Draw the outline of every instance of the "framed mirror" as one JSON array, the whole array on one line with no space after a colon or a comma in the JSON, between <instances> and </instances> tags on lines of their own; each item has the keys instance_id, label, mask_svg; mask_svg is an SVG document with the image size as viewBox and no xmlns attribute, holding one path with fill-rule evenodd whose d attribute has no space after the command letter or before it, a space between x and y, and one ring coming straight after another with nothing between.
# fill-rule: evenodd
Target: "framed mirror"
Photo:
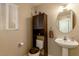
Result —
<instances>
[{"instance_id":1,"label":"framed mirror","mask_svg":"<svg viewBox=\"0 0 79 59\"><path fill-rule=\"evenodd\" d=\"M73 11L71 10L64 10L64 11L59 13L57 17L58 28L60 32L64 33L68 33L73 30L74 26L73 13Z\"/></svg>"}]
</instances>

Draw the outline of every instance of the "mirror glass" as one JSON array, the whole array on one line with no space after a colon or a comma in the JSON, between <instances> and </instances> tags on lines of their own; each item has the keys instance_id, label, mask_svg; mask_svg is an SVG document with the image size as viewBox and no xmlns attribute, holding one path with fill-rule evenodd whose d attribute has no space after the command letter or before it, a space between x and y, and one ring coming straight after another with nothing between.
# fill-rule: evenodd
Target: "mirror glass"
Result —
<instances>
[{"instance_id":1,"label":"mirror glass","mask_svg":"<svg viewBox=\"0 0 79 59\"><path fill-rule=\"evenodd\" d=\"M58 27L59 31L64 32L62 33L67 33L73 30L74 26L73 16L73 12L70 10L64 10L64 11L59 13L57 17L57 22L58 20L57 24L58 22Z\"/></svg>"}]
</instances>

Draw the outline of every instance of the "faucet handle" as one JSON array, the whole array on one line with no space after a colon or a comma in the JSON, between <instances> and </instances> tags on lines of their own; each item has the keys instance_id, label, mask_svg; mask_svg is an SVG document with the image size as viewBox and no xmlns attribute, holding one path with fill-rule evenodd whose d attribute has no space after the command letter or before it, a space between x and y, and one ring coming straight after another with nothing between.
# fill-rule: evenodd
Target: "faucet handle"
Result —
<instances>
[{"instance_id":1,"label":"faucet handle","mask_svg":"<svg viewBox=\"0 0 79 59\"><path fill-rule=\"evenodd\" d=\"M66 36L64 36L64 40L67 40Z\"/></svg>"}]
</instances>

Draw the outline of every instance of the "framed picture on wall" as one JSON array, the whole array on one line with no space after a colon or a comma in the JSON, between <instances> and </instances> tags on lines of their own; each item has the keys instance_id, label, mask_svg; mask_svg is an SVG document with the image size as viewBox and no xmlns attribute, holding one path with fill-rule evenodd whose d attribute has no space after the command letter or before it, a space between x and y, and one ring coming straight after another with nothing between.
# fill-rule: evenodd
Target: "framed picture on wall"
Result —
<instances>
[{"instance_id":1,"label":"framed picture on wall","mask_svg":"<svg viewBox=\"0 0 79 59\"><path fill-rule=\"evenodd\" d=\"M0 30L17 30L18 28L18 6L17 6L14 4L13 4L4 3L0 4Z\"/></svg>"},{"instance_id":2,"label":"framed picture on wall","mask_svg":"<svg viewBox=\"0 0 79 59\"><path fill-rule=\"evenodd\" d=\"M9 30L14 30L18 29L18 6L17 6L14 4L7 4L6 6L7 10L6 21L7 24L6 29Z\"/></svg>"}]
</instances>

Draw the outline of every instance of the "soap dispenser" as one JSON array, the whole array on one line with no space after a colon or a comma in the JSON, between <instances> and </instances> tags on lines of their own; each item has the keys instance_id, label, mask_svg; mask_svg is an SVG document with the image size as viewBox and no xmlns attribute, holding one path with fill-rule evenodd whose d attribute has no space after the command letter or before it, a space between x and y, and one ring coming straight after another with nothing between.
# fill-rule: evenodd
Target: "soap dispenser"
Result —
<instances>
[{"instance_id":1,"label":"soap dispenser","mask_svg":"<svg viewBox=\"0 0 79 59\"><path fill-rule=\"evenodd\" d=\"M50 27L49 34L49 38L53 38L54 36L52 29L52 27Z\"/></svg>"}]
</instances>

